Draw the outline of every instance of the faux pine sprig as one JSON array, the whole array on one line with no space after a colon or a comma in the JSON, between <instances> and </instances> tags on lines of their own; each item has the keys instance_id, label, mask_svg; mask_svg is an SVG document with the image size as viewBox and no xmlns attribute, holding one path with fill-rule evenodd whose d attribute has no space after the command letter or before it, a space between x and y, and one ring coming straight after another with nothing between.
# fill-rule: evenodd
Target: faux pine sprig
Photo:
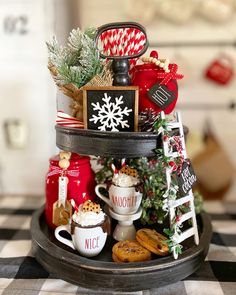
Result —
<instances>
[{"instance_id":1,"label":"faux pine sprig","mask_svg":"<svg viewBox=\"0 0 236 295\"><path fill-rule=\"evenodd\" d=\"M53 66L56 73L55 77L57 85L61 86L66 85L71 83L79 88L83 86L91 80L95 76L102 73L103 69L102 61L99 58L98 52L95 47L94 39L95 35L95 29L91 28L83 32L79 28L72 30L69 37L67 45L65 46L60 45L55 36L52 41L46 43L47 45L49 56L49 63L50 67Z\"/></svg>"}]
</instances>

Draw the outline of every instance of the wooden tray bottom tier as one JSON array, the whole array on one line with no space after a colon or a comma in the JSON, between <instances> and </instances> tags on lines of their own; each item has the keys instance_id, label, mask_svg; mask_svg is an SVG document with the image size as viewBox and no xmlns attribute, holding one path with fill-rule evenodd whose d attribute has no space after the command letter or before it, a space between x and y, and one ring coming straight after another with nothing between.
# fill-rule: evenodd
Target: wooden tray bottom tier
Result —
<instances>
[{"instance_id":1,"label":"wooden tray bottom tier","mask_svg":"<svg viewBox=\"0 0 236 295\"><path fill-rule=\"evenodd\" d=\"M36 259L45 269L57 277L82 287L102 290L123 291L135 291L151 289L167 285L181 280L193 273L201 266L207 254L212 233L211 223L207 214L203 213L198 217L198 222L200 234L200 242L198 246L194 245L192 239L186 244L183 252L177 260L174 260L172 256L162 257L156 257L151 261L131 263L116 263L112 261L111 254L111 249L115 241L109 237L101 254L93 258L86 258L81 256L76 252L56 240L52 231L46 226L44 215L44 206L35 212L32 218L31 225L32 245Z\"/></svg>"}]
</instances>

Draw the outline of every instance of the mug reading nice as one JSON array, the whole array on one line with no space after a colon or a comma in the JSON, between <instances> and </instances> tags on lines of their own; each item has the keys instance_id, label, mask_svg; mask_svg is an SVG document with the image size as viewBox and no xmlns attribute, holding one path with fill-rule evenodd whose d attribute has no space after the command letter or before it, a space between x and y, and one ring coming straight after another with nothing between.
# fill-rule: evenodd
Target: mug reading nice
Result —
<instances>
[{"instance_id":1,"label":"mug reading nice","mask_svg":"<svg viewBox=\"0 0 236 295\"><path fill-rule=\"evenodd\" d=\"M122 215L126 215L136 213L141 203L142 197L142 193L136 191L134 187L120 187L113 184L110 186L109 191L109 199L102 194L100 193L99 189L102 188L106 188L106 184L99 184L95 187L95 191L98 196L99 197L111 207L114 211L115 212Z\"/></svg>"},{"instance_id":2,"label":"mug reading nice","mask_svg":"<svg viewBox=\"0 0 236 295\"><path fill-rule=\"evenodd\" d=\"M98 255L102 250L104 246L106 241L109 228L109 223L106 215L99 209L100 212L89 211L93 203L94 202L89 202L91 203L79 207L79 211L74 213L72 217L70 225L61 225L55 229L55 237L61 242L65 244L73 249L78 251L82 255L86 257L92 257ZM60 233L62 231L66 231L72 236L72 241L61 236ZM99 206L98 204L94 206Z\"/></svg>"}]
</instances>

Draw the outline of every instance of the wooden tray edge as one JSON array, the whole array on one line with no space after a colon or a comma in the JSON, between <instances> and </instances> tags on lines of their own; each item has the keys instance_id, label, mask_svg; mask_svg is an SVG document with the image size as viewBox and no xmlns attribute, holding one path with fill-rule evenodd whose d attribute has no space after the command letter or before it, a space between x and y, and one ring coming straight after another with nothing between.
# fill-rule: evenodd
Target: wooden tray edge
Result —
<instances>
[{"instance_id":1,"label":"wooden tray edge","mask_svg":"<svg viewBox=\"0 0 236 295\"><path fill-rule=\"evenodd\" d=\"M154 260L143 263L136 263L120 264L112 262L103 262L99 261L100 266L96 266L96 261L85 258L67 251L59 247L49 240L41 230L39 220L44 210L44 205L33 214L31 224L32 245L36 259L45 269L54 274L59 278L63 279L77 285L88 288L98 288L101 290L106 290L111 289L110 283L112 282L112 290L121 291L135 291L154 288L170 284L183 279L196 271L202 264L208 252L212 231L211 223L209 217L206 213L202 213L201 217L203 225L203 231L200 237L200 241L199 245L185 251L177 261L170 257L163 258L164 263L159 264ZM92 287L88 282L89 278L93 282ZM109 284L105 283L109 280Z\"/></svg>"}]
</instances>

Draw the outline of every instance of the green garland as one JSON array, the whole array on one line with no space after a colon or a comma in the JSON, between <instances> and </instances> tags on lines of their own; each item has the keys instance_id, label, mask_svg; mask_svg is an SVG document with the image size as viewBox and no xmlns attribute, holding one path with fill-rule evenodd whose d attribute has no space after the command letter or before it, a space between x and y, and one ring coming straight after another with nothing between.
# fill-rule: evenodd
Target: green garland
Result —
<instances>
[{"instance_id":1,"label":"green garland","mask_svg":"<svg viewBox=\"0 0 236 295\"><path fill-rule=\"evenodd\" d=\"M174 200L178 198L178 185L174 174L171 175L171 184L169 188L167 188L166 177L166 169L172 165L179 167L180 162L180 158L173 158L164 156L163 149L161 148L155 150L155 156L150 158L143 157L129 160L127 162L128 165L136 169L137 169L139 176L143 183L142 214L140 219L142 224L147 225L163 224L168 216L168 199ZM170 252L175 252L177 255L182 253L182 246L176 242L175 237L180 234L182 225L178 225L178 220L182 214L186 213L190 210L188 204L185 204L177 208L175 220L171 220L169 228L163 230L165 234L169 237L167 242ZM110 183L113 176L113 171L110 165L116 161L112 158L99 158L98 163L103 166L96 174L96 181L99 183ZM167 120L162 120L160 117L154 121L154 132L161 133L168 138L170 135L167 129ZM203 203L202 196L198 193L194 193L195 210L197 214L201 212ZM120 164L117 162L116 166Z\"/></svg>"},{"instance_id":2,"label":"green garland","mask_svg":"<svg viewBox=\"0 0 236 295\"><path fill-rule=\"evenodd\" d=\"M164 166L165 168L165 162L160 159L160 157L144 158L134 159L130 161L130 165L137 169L140 177L143 181L143 190L142 209L143 207L141 218L141 222L144 224L157 224L155 223L163 224L166 214L166 213L163 209L163 196L166 190L165 171Z\"/></svg>"}]
</instances>

